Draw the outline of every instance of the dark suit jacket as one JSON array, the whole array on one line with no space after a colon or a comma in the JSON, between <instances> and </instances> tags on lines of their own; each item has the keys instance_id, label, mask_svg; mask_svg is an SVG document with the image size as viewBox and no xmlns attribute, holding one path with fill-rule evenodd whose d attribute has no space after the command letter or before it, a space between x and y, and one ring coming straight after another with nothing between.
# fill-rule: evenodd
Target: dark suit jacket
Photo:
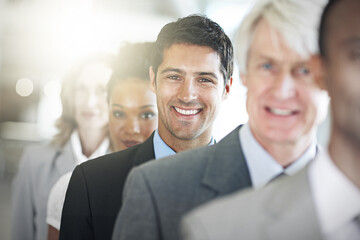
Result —
<instances>
[{"instance_id":1,"label":"dark suit jacket","mask_svg":"<svg viewBox=\"0 0 360 240\"><path fill-rule=\"evenodd\" d=\"M143 143L119 152L112 153L84 163L76 167L72 175L68 188L63 209L60 230L60 239L74 239L78 240L83 239L89 240L94 239L104 240L111 239L111 236L115 220L122 203L122 191L125 180L129 172L133 167L155 158L153 142L154 133Z\"/></svg>"},{"instance_id":2,"label":"dark suit jacket","mask_svg":"<svg viewBox=\"0 0 360 240\"><path fill-rule=\"evenodd\" d=\"M175 240L179 238L178 228L181 217L187 212L201 204L217 197L251 186L251 180L247 165L241 147L239 137L239 126L217 144L192 150L152 162L133 169L128 178L124 190L123 205L114 227L113 239L124 239L129 240L160 239Z\"/></svg>"}]
</instances>

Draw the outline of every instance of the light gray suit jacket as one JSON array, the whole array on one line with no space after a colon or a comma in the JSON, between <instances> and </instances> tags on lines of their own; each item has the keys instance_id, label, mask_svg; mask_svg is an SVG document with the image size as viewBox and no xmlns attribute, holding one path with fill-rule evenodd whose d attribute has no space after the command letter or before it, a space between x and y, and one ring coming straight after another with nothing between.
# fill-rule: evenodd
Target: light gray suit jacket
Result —
<instances>
[{"instance_id":1,"label":"light gray suit jacket","mask_svg":"<svg viewBox=\"0 0 360 240\"><path fill-rule=\"evenodd\" d=\"M11 232L13 240L43 240L47 239L47 235L48 227L45 221L46 217L47 203L49 193L52 187L61 176L66 173L73 170L76 165L75 159L71 145L69 140L62 149L54 147L50 145L32 146L25 149L22 157L17 175L14 180L12 190L12 228Z\"/></svg>"},{"instance_id":2,"label":"light gray suit jacket","mask_svg":"<svg viewBox=\"0 0 360 240\"><path fill-rule=\"evenodd\" d=\"M260 190L248 190L218 199L196 209L188 214L182 222L182 231L183 239L190 240L215 240L240 239L263 240L303 240L307 239L316 240L321 238L320 226L317 218L308 180L308 166L292 177L283 177L277 180Z\"/></svg>"},{"instance_id":3,"label":"light gray suit jacket","mask_svg":"<svg viewBox=\"0 0 360 240\"><path fill-rule=\"evenodd\" d=\"M179 239L179 225L181 217L187 212L199 205L217 197L251 186L251 181L249 173L239 140L239 126L217 144L200 148L177 154L173 156L144 164L132 170L126 182L123 195L123 205L114 228L113 239L121 239L132 240L161 239L174 240Z\"/></svg>"}]
</instances>

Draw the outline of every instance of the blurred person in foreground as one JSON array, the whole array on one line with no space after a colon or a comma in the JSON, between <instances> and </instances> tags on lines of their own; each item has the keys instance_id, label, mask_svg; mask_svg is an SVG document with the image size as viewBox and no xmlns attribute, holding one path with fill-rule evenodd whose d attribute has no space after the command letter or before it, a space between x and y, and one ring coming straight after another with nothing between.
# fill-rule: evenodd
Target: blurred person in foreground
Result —
<instances>
[{"instance_id":1,"label":"blurred person in foreground","mask_svg":"<svg viewBox=\"0 0 360 240\"><path fill-rule=\"evenodd\" d=\"M170 23L164 26L157 37L150 70L151 85L156 95L158 112L158 129L143 143L115 153L82 164L76 168L71 178L65 200L60 229L60 239L96 239L103 240L110 239L117 214L122 204L122 191L125 180L129 172L133 167L153 159L157 159L190 149L213 144L212 129L215 118L222 102L230 91L231 79L233 67L233 49L230 40L219 25L204 16L192 15ZM133 206L135 210L141 206Z\"/></svg>"},{"instance_id":2,"label":"blurred person in foreground","mask_svg":"<svg viewBox=\"0 0 360 240\"><path fill-rule=\"evenodd\" d=\"M151 88L148 72L150 64L150 59L153 43L135 43L131 44L125 44L120 48L119 55L114 64L114 72L108 84L107 93L109 108L109 131L111 150L113 152L120 151L145 141L157 127L157 118L156 97ZM49 195L46 221L49 226L48 235L48 240L59 239L59 233L62 209L66 192L72 172L69 172L61 177L54 186Z\"/></svg>"},{"instance_id":3,"label":"blurred person in foreground","mask_svg":"<svg viewBox=\"0 0 360 240\"><path fill-rule=\"evenodd\" d=\"M63 80L61 93L62 113L56 124L59 131L50 144L39 146L32 146L26 149L20 162L19 170L13 182L12 195L12 240L43 240L47 239L46 211L48 196L52 187L63 174L73 170L75 166L89 159L106 154L109 150L109 143L107 126L108 120L108 106L106 96L106 87L112 73L110 57L96 56L85 60L71 69Z\"/></svg>"},{"instance_id":4,"label":"blurred person in foreground","mask_svg":"<svg viewBox=\"0 0 360 240\"><path fill-rule=\"evenodd\" d=\"M290 178L280 179L258 191L251 191L235 194L202 207L190 214L184 221L184 235L186 240L235 239L271 239L282 240L289 239L360 240L360 108L360 25L354 23L360 23L360 0L331 0L323 12L320 28L319 43L323 69L323 83L326 87L331 98L331 136L326 151L321 152L312 163L296 175Z\"/></svg>"},{"instance_id":5,"label":"blurred person in foreground","mask_svg":"<svg viewBox=\"0 0 360 240\"><path fill-rule=\"evenodd\" d=\"M320 15L324 2L310 0L270 0L258 2L245 18L240 27L236 44L239 59L241 79L247 88L247 109L250 122L237 128L215 145L183 153L158 161L148 163L134 169L129 175L124 190L123 205L114 228L113 239L161 239L175 240L179 238L179 228L181 217L190 210L212 199L249 187L261 188L280 174L293 175L304 167L320 151L316 139L317 126L326 118L328 102L327 93L317 81L317 73L319 68L316 64L317 54L317 31Z\"/></svg>"}]
</instances>

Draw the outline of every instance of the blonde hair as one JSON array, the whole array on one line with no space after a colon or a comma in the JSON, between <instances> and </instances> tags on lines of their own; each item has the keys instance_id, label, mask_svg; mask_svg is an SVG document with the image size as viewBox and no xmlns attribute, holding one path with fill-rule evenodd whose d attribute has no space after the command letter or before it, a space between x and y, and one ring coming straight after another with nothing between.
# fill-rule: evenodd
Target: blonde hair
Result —
<instances>
[{"instance_id":1,"label":"blonde hair","mask_svg":"<svg viewBox=\"0 0 360 240\"><path fill-rule=\"evenodd\" d=\"M325 0L259 0L245 17L237 30L235 43L236 53L236 58L240 72L245 74L247 65L249 49L250 49L255 29L258 23L261 19L265 19L269 25L281 33L289 47L302 56L305 57L318 53L318 46L317 42L318 34L318 28L322 10L327 1Z\"/></svg>"},{"instance_id":2,"label":"blonde hair","mask_svg":"<svg viewBox=\"0 0 360 240\"><path fill-rule=\"evenodd\" d=\"M71 135L74 130L78 128L75 118L75 112L74 99L75 91L77 84L77 80L80 76L83 70L86 66L90 64L97 63L103 64L108 67L113 68L114 57L107 55L98 55L90 57L84 60L72 67L64 77L62 83L61 93L60 95L62 107L62 112L61 116L57 119L54 126L58 129L58 133L54 136L51 143L56 146L63 147L67 141L69 141Z\"/></svg>"}]
</instances>

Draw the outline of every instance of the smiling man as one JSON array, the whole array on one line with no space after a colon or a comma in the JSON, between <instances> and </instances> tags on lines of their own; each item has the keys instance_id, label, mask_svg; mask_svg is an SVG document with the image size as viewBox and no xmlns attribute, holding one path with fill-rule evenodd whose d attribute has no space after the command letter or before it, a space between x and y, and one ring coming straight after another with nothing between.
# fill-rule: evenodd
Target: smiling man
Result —
<instances>
[{"instance_id":1,"label":"smiling man","mask_svg":"<svg viewBox=\"0 0 360 240\"><path fill-rule=\"evenodd\" d=\"M359 24L353 24L360 22L360 0L331 0L326 6L322 15L319 34L319 44L324 71L323 84L327 87L331 100L331 136L326 150L321 152L309 165L297 174L289 178L280 179L259 190L251 190L234 194L201 207L185 218L183 225L185 240L225 240L240 239L263 240L302 240L306 239L339 240L360 240L360 234L360 117L360 90L359 86L360 70L360 29Z\"/></svg>"},{"instance_id":2,"label":"smiling man","mask_svg":"<svg viewBox=\"0 0 360 240\"><path fill-rule=\"evenodd\" d=\"M182 216L194 208L212 199L249 187L261 188L279 175L292 175L300 170L317 155L319 148L316 141L316 128L327 114L328 98L327 93L319 84L319 63L317 43L317 29L319 17L324 3L320 1L306 0L302 1L288 0L263 0L258 2L245 18L239 29L237 42L239 66L242 80L247 89L247 109L250 122L237 128L217 144L182 153L157 161L145 164L132 170L125 184L123 204L114 229L113 239L149 239L175 240L179 238L179 223Z\"/></svg>"},{"instance_id":3,"label":"smiling man","mask_svg":"<svg viewBox=\"0 0 360 240\"><path fill-rule=\"evenodd\" d=\"M220 26L206 17L194 15L180 19L176 22L169 23L161 30L155 43L150 70L150 78L152 87L156 95L158 112L158 129L145 142L122 151L107 155L80 165L74 171L68 188L63 210L60 231L60 239L96 239L103 240L110 239L117 214L122 204L122 192L124 183L129 171L134 167L152 159L156 159L201 146L213 144L212 129L214 121L222 101L229 93L233 68L233 50L231 42Z\"/></svg>"}]
</instances>

